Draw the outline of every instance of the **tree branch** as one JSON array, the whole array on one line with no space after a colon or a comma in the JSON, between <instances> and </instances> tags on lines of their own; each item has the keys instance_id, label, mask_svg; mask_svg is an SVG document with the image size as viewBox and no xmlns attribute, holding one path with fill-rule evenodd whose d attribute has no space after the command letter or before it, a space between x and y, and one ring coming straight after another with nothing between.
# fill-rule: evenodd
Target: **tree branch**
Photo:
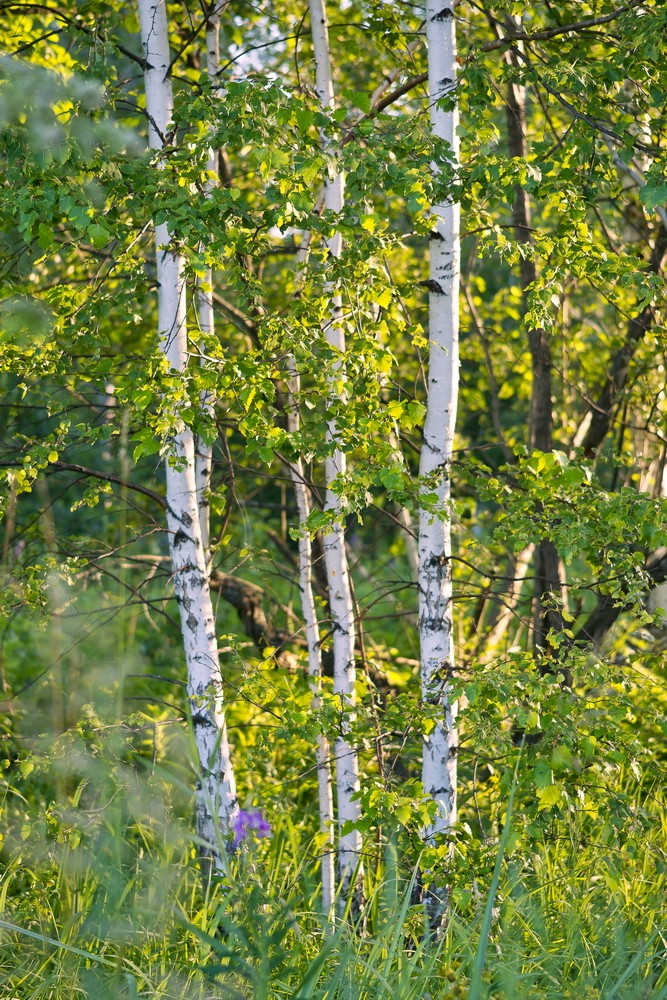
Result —
<instances>
[{"instance_id":1,"label":"tree branch","mask_svg":"<svg viewBox=\"0 0 667 1000\"><path fill-rule=\"evenodd\" d=\"M79 18L69 17L56 7L51 6L47 4L31 3L0 2L0 11L16 9L28 9L46 12L69 27L89 37L94 37L95 33L92 29L83 24ZM112 43L116 49L144 69L146 68L146 61L140 56L128 49L116 39L111 39ZM33 44L44 39L37 39Z\"/></svg>"},{"instance_id":2,"label":"tree branch","mask_svg":"<svg viewBox=\"0 0 667 1000\"><path fill-rule=\"evenodd\" d=\"M633 605L616 602L612 597L603 594L599 599L598 604L578 630L575 636L575 641L583 642L599 645L602 639L606 633L616 621L623 611L627 610ZM667 581L667 550L661 549L650 558L645 566L645 570L652 584L656 586Z\"/></svg>"},{"instance_id":3,"label":"tree branch","mask_svg":"<svg viewBox=\"0 0 667 1000\"><path fill-rule=\"evenodd\" d=\"M373 105L368 113L361 121L370 119L374 117L401 97L410 91L428 80L428 73L425 72L408 78L407 80Z\"/></svg>"},{"instance_id":4,"label":"tree branch","mask_svg":"<svg viewBox=\"0 0 667 1000\"><path fill-rule=\"evenodd\" d=\"M592 457L604 440L611 424L612 412L627 383L630 363L640 343L655 321L654 307L652 302L644 307L638 315L630 319L623 345L610 362L607 381L599 391L596 402L592 404L589 411L587 427L582 428L582 439L579 443L586 457ZM660 274L667 250L667 228L661 224L646 272L650 274Z\"/></svg>"},{"instance_id":5,"label":"tree branch","mask_svg":"<svg viewBox=\"0 0 667 1000\"><path fill-rule=\"evenodd\" d=\"M614 21L622 14L644 4L645 0L633 0L607 15L585 19L581 21L555 27L532 33L528 32L516 32L482 46L480 51L489 52L520 41L532 42L546 40L561 35L581 31Z\"/></svg>"},{"instance_id":6,"label":"tree branch","mask_svg":"<svg viewBox=\"0 0 667 1000\"><path fill-rule=\"evenodd\" d=\"M50 468L60 471L69 471L78 473L84 476L116 484L129 490L143 494L159 504L162 508L166 508L166 501L164 497L155 491L136 483L130 482L112 474L89 468L78 464L56 461L48 464ZM22 462L14 461L0 460L0 468L17 468L22 466Z\"/></svg>"}]
</instances>

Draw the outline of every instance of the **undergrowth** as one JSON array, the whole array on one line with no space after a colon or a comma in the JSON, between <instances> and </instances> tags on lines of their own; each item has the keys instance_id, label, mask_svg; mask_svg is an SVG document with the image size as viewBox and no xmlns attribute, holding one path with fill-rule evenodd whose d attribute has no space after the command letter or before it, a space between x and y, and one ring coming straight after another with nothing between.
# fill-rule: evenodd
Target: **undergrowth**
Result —
<instances>
[{"instance_id":1,"label":"undergrowth","mask_svg":"<svg viewBox=\"0 0 667 1000\"><path fill-rule=\"evenodd\" d=\"M583 840L577 819L564 819L538 849L521 852L506 835L495 846L495 876L474 886L467 905L452 904L445 935L438 941L424 939L421 907L415 900L415 872L400 870L390 849L381 862L369 856L365 879L366 906L362 926L342 921L333 932L320 915L314 843L305 839L303 824L283 815L269 840L248 843L230 865L229 871L204 886L196 861L196 847L169 802L175 788L164 774L142 775L114 764L114 779L99 759L86 775L67 795L80 805L69 824L44 817L11 843L0 885L0 996L19 1000L90 998L185 998L189 1000L289 998L332 1000L437 1000L557 1000L660 1000L667 997L666 940L659 919L667 893L664 860L667 827L657 799L644 793L636 808L653 811L652 835L642 843L628 841L622 852L608 830L599 829L597 839ZM86 785L94 779L109 798L98 813L86 797Z\"/></svg>"}]
</instances>

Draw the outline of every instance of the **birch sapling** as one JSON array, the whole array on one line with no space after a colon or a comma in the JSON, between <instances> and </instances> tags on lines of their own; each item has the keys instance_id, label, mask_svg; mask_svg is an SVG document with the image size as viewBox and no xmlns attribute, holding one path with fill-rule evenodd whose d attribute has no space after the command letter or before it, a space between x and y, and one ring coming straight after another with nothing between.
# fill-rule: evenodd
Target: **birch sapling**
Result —
<instances>
[{"instance_id":1,"label":"birch sapling","mask_svg":"<svg viewBox=\"0 0 667 1000\"><path fill-rule=\"evenodd\" d=\"M229 832L238 807L224 712L215 622L202 540L195 472L195 446L193 431L182 423L172 440L166 464L166 492L167 522L174 588L178 604L187 668L188 692L194 735L198 753L200 774L196 791L197 832L204 843L203 853L217 868L223 865L223 843ZM145 85L150 147L161 152L169 140L168 133L173 106L166 6L163 0L139 0L140 28L145 61ZM168 224L155 225L158 296L158 318L161 349L172 372L185 373L188 355L186 320L186 291L183 257L172 249Z\"/></svg>"},{"instance_id":2,"label":"birch sapling","mask_svg":"<svg viewBox=\"0 0 667 1000\"><path fill-rule=\"evenodd\" d=\"M334 667L334 691L340 699L341 709L340 732L335 742L336 782L339 836L338 857L341 902L345 901L361 856L361 835L356 828L343 832L346 824L356 824L360 818L360 806L357 796L360 786L358 753L348 739L351 716L355 703L355 633L354 610L344 538L344 517L341 502L332 487L335 480L346 473L346 455L338 445L338 431L334 420L330 420L327 429L327 438L333 449L325 464L326 495L325 508L334 515L333 527L324 535L323 544L331 614ZM333 111L335 106L326 11L324 0L309 0L312 36L315 61L316 91L323 112ZM330 317L323 328L328 344L343 356L345 349L345 336L341 321L342 303L332 284ZM344 179L341 171L335 170L332 176L325 178L324 188L325 210L340 214L344 206ZM335 258L340 256L342 249L341 233L336 233L328 242L329 254ZM340 372L330 379L330 390L333 395L340 380ZM321 142L326 153L333 154L330 141L323 134Z\"/></svg>"},{"instance_id":3,"label":"birch sapling","mask_svg":"<svg viewBox=\"0 0 667 1000\"><path fill-rule=\"evenodd\" d=\"M197 436L196 441L195 470L203 547L207 568L210 572L210 496L212 465L212 445ZM206 30L207 73L214 98L220 96L219 69L219 39L220 11L227 1L214 0L207 15ZM213 336L215 332L215 324L213 304L213 274L211 268L207 268L197 287L198 321L203 338ZM207 178L205 188L206 197L217 185L219 178L217 149L210 147L207 161ZM212 418L214 403L211 392L203 391L201 400L202 406Z\"/></svg>"},{"instance_id":4,"label":"birch sapling","mask_svg":"<svg viewBox=\"0 0 667 1000\"><path fill-rule=\"evenodd\" d=\"M310 493L306 482L304 462L300 458L290 464L289 468L295 495L300 530L299 541L299 586L304 620L308 655L308 673L310 689L312 694L312 708L315 713L321 708L322 674L321 641L312 581L312 545L310 536L305 527L311 511ZM318 803L320 828L323 838L321 861L322 891L322 910L328 922L332 920L335 889L333 823L334 819L333 798L329 741L323 733L318 733L316 745L316 763L318 783ZM294 358L290 356L287 360L288 380L287 420L289 433L297 433L300 425L298 402L300 379Z\"/></svg>"},{"instance_id":5,"label":"birch sapling","mask_svg":"<svg viewBox=\"0 0 667 1000\"><path fill-rule=\"evenodd\" d=\"M425 707L435 710L430 729L424 734L422 779L425 793L434 802L435 814L424 832L425 843L432 845L457 822L457 708L450 698L450 681L454 668L454 654L451 558L450 471L454 437L459 379L459 279L460 267L459 206L453 199L446 199L432 207L433 225L430 242L428 399L420 461L420 476L429 482L429 493L437 492L438 515L422 507L419 516L419 621L422 699ZM455 94L457 68L454 0L427 0L426 18L430 119L434 135L448 144L453 168L458 161L457 114ZM440 925L446 904L446 891L441 885L426 886L426 907L430 926L435 929Z\"/></svg>"}]
</instances>

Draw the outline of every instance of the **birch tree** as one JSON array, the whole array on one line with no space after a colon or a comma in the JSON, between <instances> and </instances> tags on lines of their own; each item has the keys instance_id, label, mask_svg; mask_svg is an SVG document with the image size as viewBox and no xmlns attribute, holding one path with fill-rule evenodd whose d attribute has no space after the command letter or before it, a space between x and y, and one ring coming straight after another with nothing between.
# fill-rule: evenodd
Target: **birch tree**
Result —
<instances>
[{"instance_id":1,"label":"birch tree","mask_svg":"<svg viewBox=\"0 0 667 1000\"><path fill-rule=\"evenodd\" d=\"M432 712L428 730L424 733L422 778L425 794L434 802L434 817L424 832L425 843L432 845L452 827L457 817L457 755L456 704L450 699L449 684L454 668L454 650L451 558L450 465L452 456L458 392L459 271L460 267L459 208L454 199L446 199L432 207L433 225L430 242L428 399L420 461L421 480L437 495L437 513L430 507L419 510L419 623L422 697L424 706ZM426 12L430 120L434 135L448 145L452 167L456 166L458 150L456 96L456 26L453 2L428 1ZM427 886L426 903L429 922L434 929L440 921L447 900L442 885Z\"/></svg>"},{"instance_id":2,"label":"birch tree","mask_svg":"<svg viewBox=\"0 0 667 1000\"><path fill-rule=\"evenodd\" d=\"M60 732L77 722L79 688L102 700L91 656L49 664L27 613L39 612L40 578L55 568L72 581L63 628L105 608L119 608L108 664L146 663L145 676L119 684L114 719L128 735L128 762L148 763L152 749L136 730L167 732L154 761L179 766L181 714L169 696L178 676L180 630L159 576L167 565L179 600L201 774L199 833L210 844L236 822L206 559L210 457L185 424L214 426L205 408L214 402L224 432L226 504L212 524L221 538L211 582L231 648L228 717L248 755L238 759L244 804L258 798L272 820L290 814L300 863L319 824L324 912L335 898L331 753L308 716L335 656L342 886L346 890L362 844L354 827L377 831L377 849L398 879L423 853L429 922L437 928L452 885L451 907L467 918L471 891L494 848L488 833L503 813L518 729L533 737L521 758L517 853L564 829L577 809L622 837L629 807L609 764L635 770L634 727L655 741L649 706L665 640L643 595L667 577L664 502L655 491L664 471L664 177L665 115L653 95L664 82L664 60L654 44L663 21L647 4L543 5L521 23L456 2L428 8L430 96L423 102L422 31L414 8L355 4L327 41L325 10L312 5L320 108L315 108L304 71L301 14L280 0L269 11L228 6L223 19L231 51L219 100L218 3L166 3L142 5L153 162L81 137L104 117L103 104L82 104L80 85L48 80L58 151L29 149L35 110L12 75L0 81L0 118L14 117L2 145L0 352L5 427L0 455L10 497L3 540L3 612L10 617L1 679L20 710L8 722L17 734L11 780L22 757L31 688L50 669ZM135 130L141 46L115 4L64 2L57 9L21 4L4 36L23 61L51 56L52 64L103 75L110 115ZM535 551L546 547L577 567L570 579L573 642L548 640L580 683L576 692L541 675L543 638L534 650ZM414 685L417 596L405 573L399 505L412 498L420 424L425 283L430 293L428 407L420 476L419 589L423 684ZM456 406L458 226L449 170L459 181L467 238L464 304L480 336L465 323L456 484L450 483ZM456 808L456 691L466 681L465 750L475 791ZM186 335L184 261L217 262L199 289L199 326ZM143 237L158 210L157 252L162 358L147 303L156 285ZM539 583L541 637L559 630L545 618L559 584L557 567L544 567ZM13 317L37 298L59 326L28 329ZM354 649L381 697L354 702ZM310 524L334 524L325 539L329 581L305 531ZM455 10L466 34L465 84L456 91ZM354 744L375 749L359 788L364 815L350 793L359 787ZM156 554L151 539L167 505L171 556ZM294 230L314 232L313 268L298 259ZM349 59L359 11L371 12L359 60ZM171 441L166 496L154 479L165 436ZM272 848L264 842L232 871L249 877ZM312 206L324 159L329 167L326 216ZM422 704L424 721L423 774L410 741ZM326 457L327 518L311 508ZM450 862L448 832L466 822L472 832ZM469 137L457 162L456 101ZM243 810L244 831L267 833L267 822ZM450 530L452 498L461 514L454 560ZM23 823L18 810L3 825L18 845ZM179 82L172 137L169 61ZM585 694L612 684L615 694L602 705ZM228 149L235 185L221 158L217 184L215 150ZM224 341L213 325L213 301L226 317ZM421 269L431 227L432 266L428 283ZM349 510L360 516L347 535L347 566L342 536ZM635 103L648 130L627 126ZM286 466L293 482L297 511L285 491ZM26 803L39 787L21 774ZM351 572L359 573L358 604L351 595ZM421 126L429 106L434 142ZM274 872L286 856L277 837ZM299 524L298 555L287 530ZM146 725L135 726L136 696ZM173 12L168 49L165 8ZM451 632L455 592L457 645ZM593 659L587 647L606 638ZM338 96L333 112L332 61Z\"/></svg>"},{"instance_id":3,"label":"birch tree","mask_svg":"<svg viewBox=\"0 0 667 1000\"><path fill-rule=\"evenodd\" d=\"M345 899L361 854L361 836L357 829L345 829L360 819L360 807L356 797L360 787L358 753L348 738L351 716L355 702L355 633L354 610L345 544L343 507L335 489L335 481L346 474L346 456L338 441L338 432L335 420L329 419L326 435L332 450L325 463L326 498L325 509L333 515L332 527L324 534L323 545L329 593L334 663L334 692L340 699L340 730L335 742L336 782L339 836L338 857L341 900ZM330 112L334 110L335 102L329 48L327 17L323 0L309 0L316 78L315 88L322 110ZM330 286L331 300L331 314L324 327L327 342L341 356L336 370L329 382L332 395L336 394L336 386L342 376L342 363L345 350L345 335L342 325L342 301L332 282ZM334 165L332 175L324 179L325 211L341 213L344 206L344 176ZM327 244L331 258L339 257L342 250L342 237L336 232ZM335 152L323 134L322 145L335 162Z\"/></svg>"},{"instance_id":4,"label":"birch tree","mask_svg":"<svg viewBox=\"0 0 667 1000\"><path fill-rule=\"evenodd\" d=\"M210 564L210 507L209 496L211 485L212 463L212 445L198 436L195 441L195 470L203 547L207 568ZM220 45L219 35L220 23L220 13L227 1L213 0L206 16L206 68L213 96L218 99L221 94L219 75ZM215 322L213 302L213 270L209 267L198 282L197 297L199 327L204 338L213 336L215 332ZM207 170L206 196L219 182L218 150L211 146L206 166ZM209 392L203 392L202 405L212 417L213 401Z\"/></svg>"},{"instance_id":5,"label":"birch tree","mask_svg":"<svg viewBox=\"0 0 667 1000\"><path fill-rule=\"evenodd\" d=\"M312 569L312 544L307 524L311 509L310 495L306 480L303 460L299 458L289 465L296 502L299 524L299 587L302 611L304 617L308 659L308 675L312 698L312 712L317 713L321 707L322 679L322 663L320 630L313 590ZM335 893L334 852L334 813L330 750L329 741L323 733L318 733L316 740L316 759L320 831L323 839L321 858L322 908L327 919L331 920ZM288 426L289 433L297 433L300 424L298 401L300 380L294 359L290 357L287 362L289 375Z\"/></svg>"},{"instance_id":6,"label":"birch tree","mask_svg":"<svg viewBox=\"0 0 667 1000\"><path fill-rule=\"evenodd\" d=\"M177 404L174 417L178 427L170 446L166 462L166 509L173 582L178 604L187 668L187 684L193 730L199 759L199 774L196 791L197 831L203 842L203 851L219 867L223 862L223 844L237 810L236 791L225 718L215 619L211 598L202 535L198 497L194 433L179 416ZM167 14L165 0L139 0L141 34L145 63L145 85L150 147L161 156L169 142L169 127L173 108ZM188 365L188 343L186 323L186 288L183 257L172 246L168 223L155 225L158 296L158 324L161 347L169 369L184 376Z\"/></svg>"},{"instance_id":7,"label":"birch tree","mask_svg":"<svg viewBox=\"0 0 667 1000\"><path fill-rule=\"evenodd\" d=\"M195 438L195 473L197 486L203 549L207 568L210 572L211 561L210 542L210 497L213 462L213 445L200 435ZM205 31L206 73L214 102L221 101L224 92L220 76L220 31L221 13L228 6L229 0L210 0L205 11ZM197 316L203 344L215 335L214 288L214 271L209 265L197 282ZM208 150L204 196L208 198L213 190L220 184L220 162L227 166L226 151L211 145ZM201 404L209 419L213 418L215 401L211 392L204 389L201 395ZM226 177L223 169L223 177L228 184L232 178Z\"/></svg>"}]
</instances>

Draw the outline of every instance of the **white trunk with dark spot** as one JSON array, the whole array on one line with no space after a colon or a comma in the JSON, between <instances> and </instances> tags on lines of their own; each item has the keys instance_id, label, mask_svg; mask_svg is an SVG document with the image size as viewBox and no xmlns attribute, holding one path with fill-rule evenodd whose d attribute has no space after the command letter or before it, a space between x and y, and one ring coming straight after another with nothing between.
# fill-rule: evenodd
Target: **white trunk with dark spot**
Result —
<instances>
[{"instance_id":1,"label":"white trunk with dark spot","mask_svg":"<svg viewBox=\"0 0 667 1000\"><path fill-rule=\"evenodd\" d=\"M340 733L335 743L336 781L339 831L348 823L357 823L360 818L360 803L355 797L360 787L358 753L348 738L351 716L355 703L355 632L354 611L344 537L344 517L339 498L330 487L336 477L345 475L346 457L342 449L336 447L325 464L326 492L325 509L340 516L322 539L329 592L334 663L334 692L340 697L341 713ZM322 108L327 111L335 109L326 12L323 0L309 0L315 62L316 90ZM338 859L342 901L346 897L355 871L360 861L362 843L360 833L355 829L339 834ZM325 335L329 344L342 354L345 350L345 337L341 322L342 300L331 287L331 316L325 327ZM344 208L344 177L337 169L332 177L324 179L325 209L338 213ZM332 257L339 257L342 247L342 238L337 232L327 246ZM330 420L327 431L327 440L335 446L338 439L337 426Z\"/></svg>"},{"instance_id":2,"label":"white trunk with dark spot","mask_svg":"<svg viewBox=\"0 0 667 1000\"><path fill-rule=\"evenodd\" d=\"M295 495L301 532L299 538L299 585L308 652L308 672L313 711L318 712L321 706L322 673L321 644L318 619L313 591L312 568L312 545L310 536L305 528L311 509L310 494L305 479L305 473L303 461L299 459L289 465ZM335 891L333 822L334 818L331 767L329 742L324 734L320 733L317 738L316 753L320 830L323 835L321 859L322 893L322 910L328 922L332 920ZM291 356L287 362L289 371L288 430L292 433L298 431L300 423L298 404L300 381L294 360Z\"/></svg>"},{"instance_id":3,"label":"white trunk with dark spot","mask_svg":"<svg viewBox=\"0 0 667 1000\"><path fill-rule=\"evenodd\" d=\"M207 569L210 568L210 497L212 466L212 445L198 437L196 441L195 471L202 537L202 541ZM215 95L220 96L219 71L219 37L220 11L225 4L217 3L208 16L206 32L207 72ZM213 303L213 272L209 268L198 283L197 293L198 317L201 333L205 336L212 336L215 332L215 325ZM207 195L218 183L218 151L212 148L209 151L207 166L208 176L205 187ZM214 400L211 392L203 391L202 396L202 406L212 418L214 409Z\"/></svg>"},{"instance_id":4,"label":"white trunk with dark spot","mask_svg":"<svg viewBox=\"0 0 667 1000\"><path fill-rule=\"evenodd\" d=\"M432 844L456 822L457 747L456 708L449 696L449 680L454 669L451 558L450 472L456 415L459 364L458 343L460 243L459 239L459 205L448 201L432 206L433 228L430 242L428 399L419 475L435 479L428 492L437 492L440 517L421 509L419 521L419 617L422 697L425 705L435 709L435 727L424 736L422 777L425 793L435 802L436 816L423 834L427 843ZM433 133L449 143L455 163L458 159L457 110L445 110L437 104L440 98L453 95L456 82L456 33L453 1L427 0L427 28L430 114ZM442 887L434 887L427 901L431 923L439 920L444 904Z\"/></svg>"},{"instance_id":5,"label":"white trunk with dark spot","mask_svg":"<svg viewBox=\"0 0 667 1000\"><path fill-rule=\"evenodd\" d=\"M192 431L184 426L172 441L166 468L167 521L174 587L178 603L188 676L188 689L194 734L198 751L200 775L196 792L197 832L206 844L204 849L217 866L221 864L222 846L228 836L232 820L238 807L223 707L221 678L215 624L202 541L195 469L195 445ZM170 60L165 0L139 0L142 43L146 61L145 84L151 149L163 150L172 113L172 93L168 70ZM155 226L158 293L158 318L161 347L172 371L184 373L187 366L186 292L182 257L170 250L170 233L166 224Z\"/></svg>"}]
</instances>

